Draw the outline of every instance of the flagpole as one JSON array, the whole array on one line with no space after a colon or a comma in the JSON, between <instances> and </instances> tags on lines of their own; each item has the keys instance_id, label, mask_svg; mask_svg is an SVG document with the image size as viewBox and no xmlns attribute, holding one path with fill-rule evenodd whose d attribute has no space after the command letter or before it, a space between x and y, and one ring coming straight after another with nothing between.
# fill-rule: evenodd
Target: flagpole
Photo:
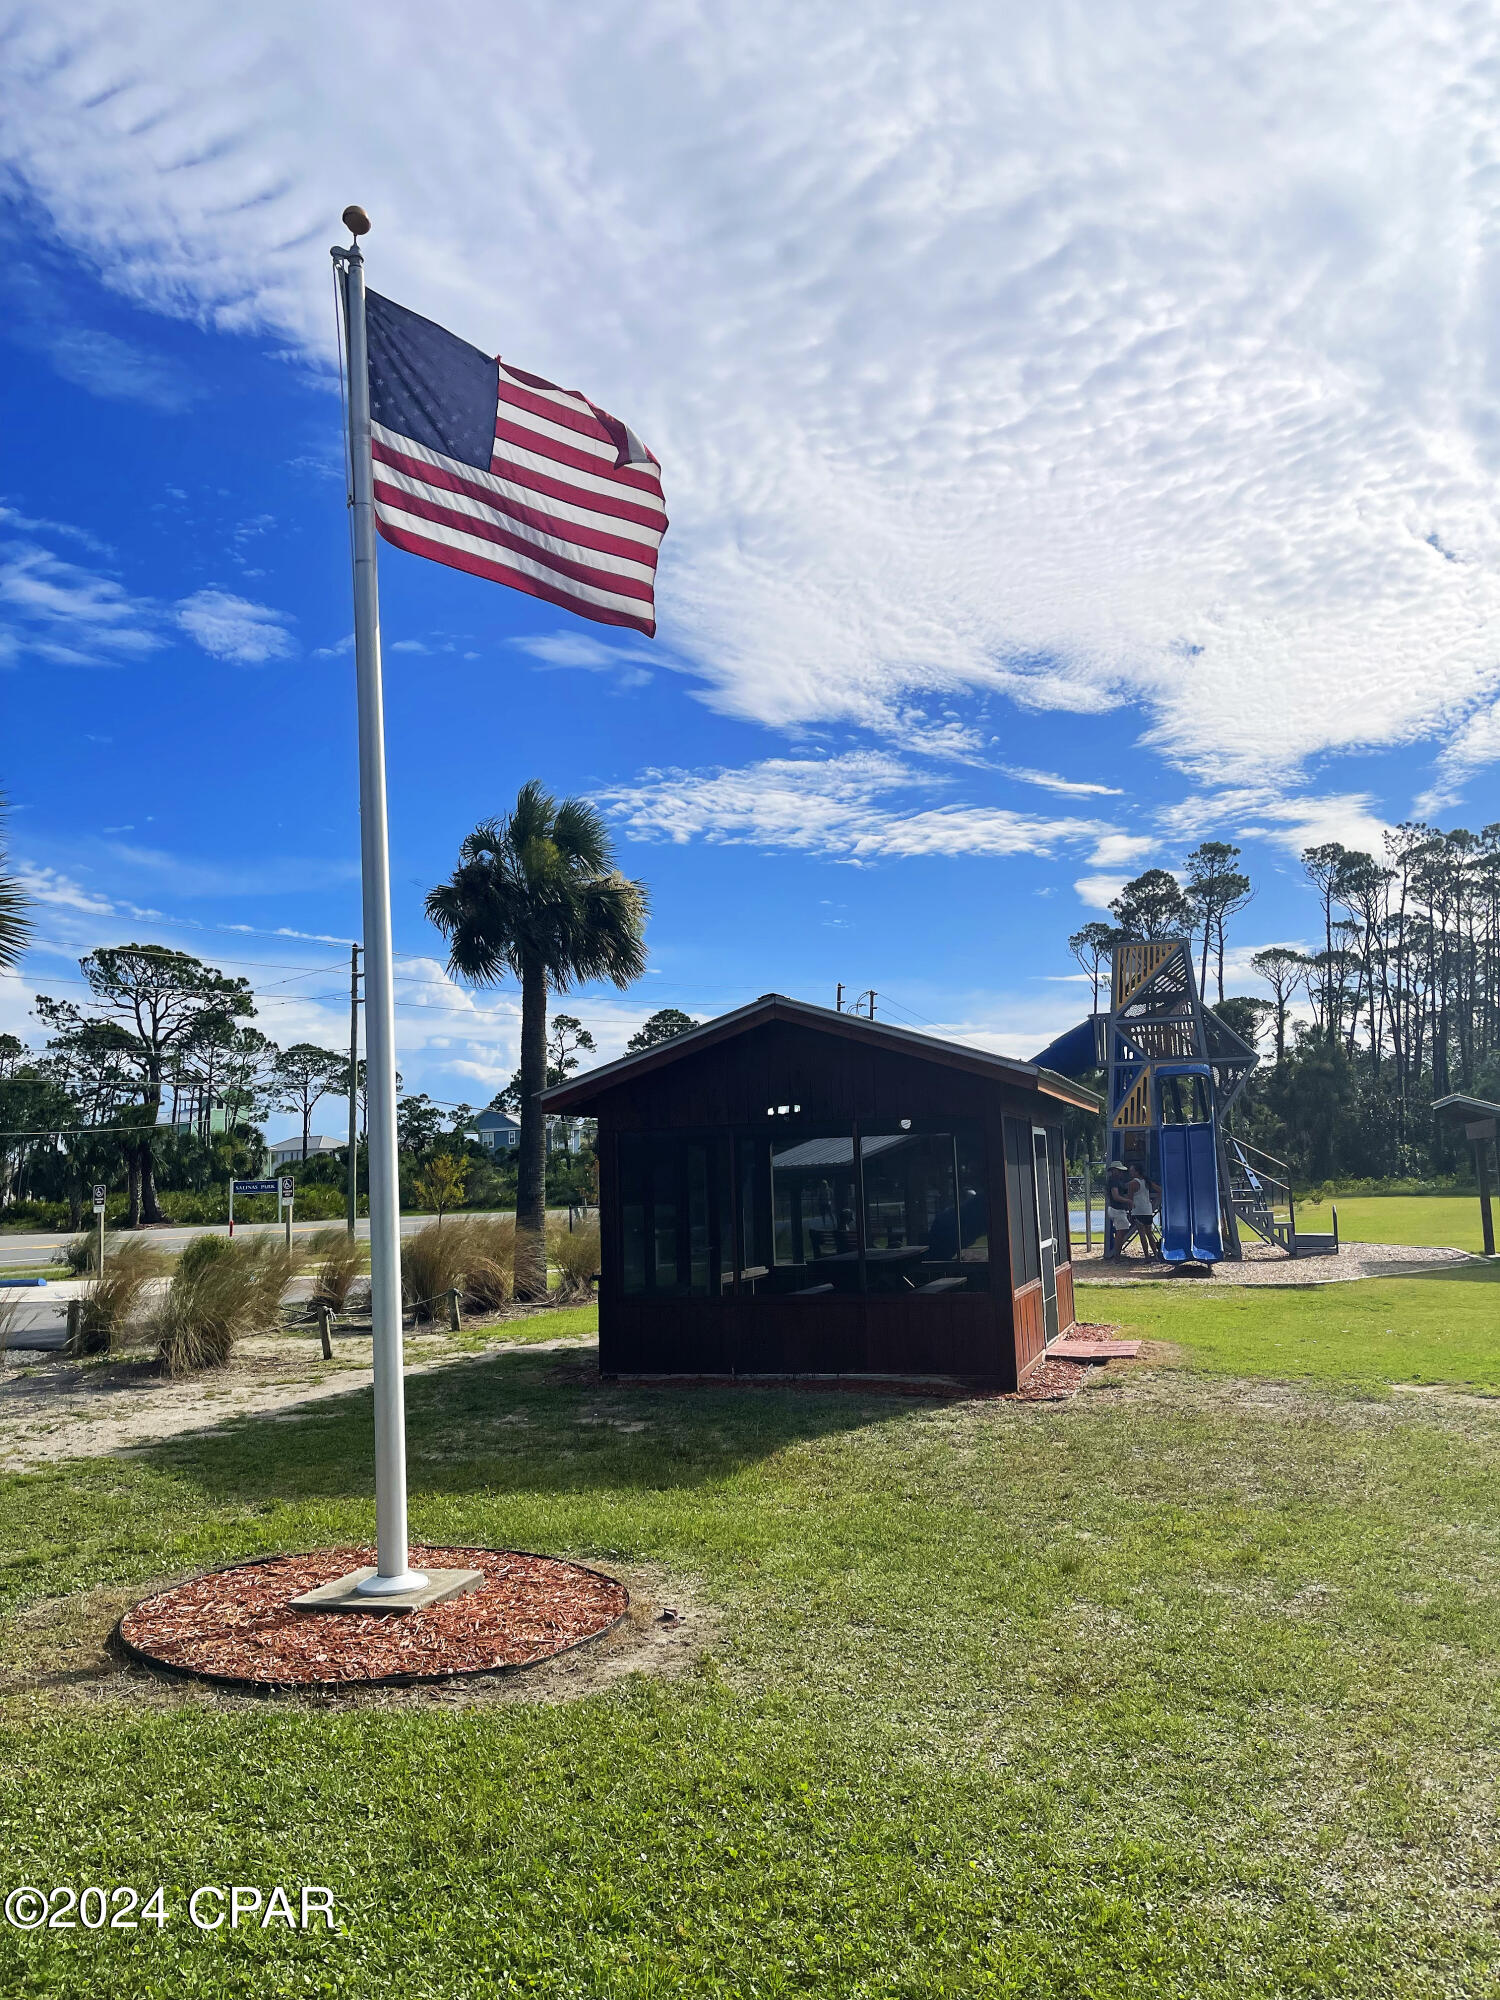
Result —
<instances>
[{"instance_id":1,"label":"flagpole","mask_svg":"<svg viewBox=\"0 0 1500 2000\"><path fill-rule=\"evenodd\" d=\"M348 409L365 969L365 1011L377 1531L377 1573L358 1585L359 1594L377 1597L413 1592L428 1581L410 1570L407 1511L395 1043L387 807L364 273L358 238L370 228L364 212L351 207L343 215L356 240L332 253L342 272L349 369Z\"/></svg>"}]
</instances>

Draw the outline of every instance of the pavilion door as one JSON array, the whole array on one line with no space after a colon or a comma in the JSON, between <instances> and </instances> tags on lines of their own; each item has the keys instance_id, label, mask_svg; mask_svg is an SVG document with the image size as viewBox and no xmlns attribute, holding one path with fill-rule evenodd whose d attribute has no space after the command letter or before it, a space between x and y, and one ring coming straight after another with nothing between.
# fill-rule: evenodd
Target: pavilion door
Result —
<instances>
[{"instance_id":1,"label":"pavilion door","mask_svg":"<svg viewBox=\"0 0 1500 2000\"><path fill-rule=\"evenodd\" d=\"M1043 1296L1045 1336L1049 1344L1058 1337L1060 1329L1057 1290L1057 1235L1053 1204L1047 1133L1044 1128L1032 1126L1032 1139L1040 1268Z\"/></svg>"}]
</instances>

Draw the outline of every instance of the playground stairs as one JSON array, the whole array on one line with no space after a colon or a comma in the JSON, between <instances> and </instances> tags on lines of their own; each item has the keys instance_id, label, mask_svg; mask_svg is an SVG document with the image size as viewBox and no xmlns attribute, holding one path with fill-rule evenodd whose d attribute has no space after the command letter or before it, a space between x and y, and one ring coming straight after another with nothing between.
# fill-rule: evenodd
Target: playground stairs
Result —
<instances>
[{"instance_id":1,"label":"playground stairs","mask_svg":"<svg viewBox=\"0 0 1500 2000\"><path fill-rule=\"evenodd\" d=\"M1230 1134L1227 1141L1230 1176L1230 1202L1237 1220L1266 1242L1280 1248L1293 1259L1337 1254L1339 1246L1337 1210L1333 1209L1333 1232L1298 1231L1288 1165Z\"/></svg>"}]
</instances>

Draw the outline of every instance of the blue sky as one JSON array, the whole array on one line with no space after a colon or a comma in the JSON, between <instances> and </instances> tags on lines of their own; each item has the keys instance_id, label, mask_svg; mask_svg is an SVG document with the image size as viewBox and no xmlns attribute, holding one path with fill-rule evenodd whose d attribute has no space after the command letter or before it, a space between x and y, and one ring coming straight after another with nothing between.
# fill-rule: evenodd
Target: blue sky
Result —
<instances>
[{"instance_id":1,"label":"blue sky","mask_svg":"<svg viewBox=\"0 0 1500 2000\"><path fill-rule=\"evenodd\" d=\"M400 301L621 413L659 454L669 503L655 643L625 637L392 550L382 551L401 1065L410 1087L482 1104L515 1065L516 995L470 995L449 981L419 905L468 830L534 776L605 807L626 869L652 887L651 971L635 991L576 997L605 1057L658 1005L710 1015L774 987L817 1000L874 986L892 1017L1028 1054L1081 1011L1065 941L1126 876L1211 835L1241 842L1258 889L1235 950L1311 939L1315 914L1294 857L1312 839L1367 845L1414 810L1474 827L1494 818L1500 726L1494 466L1500 443L1493 134L1471 86L1493 23L1444 36L1430 10L1353 8L1087 6L1054 23L995 6L759 8L730 23L687 5L437 10L262 7L253 24L168 0L133 22L80 3L14 16L1 144L5 468L0 493L0 782L13 798L12 847L39 899L38 940L19 978L0 980L0 1026L27 1033L33 992L71 993L80 951L133 936L174 942L252 978L277 1039L341 1040L340 949L359 925L352 672L328 250L346 200L371 209L370 280Z\"/></svg>"}]
</instances>

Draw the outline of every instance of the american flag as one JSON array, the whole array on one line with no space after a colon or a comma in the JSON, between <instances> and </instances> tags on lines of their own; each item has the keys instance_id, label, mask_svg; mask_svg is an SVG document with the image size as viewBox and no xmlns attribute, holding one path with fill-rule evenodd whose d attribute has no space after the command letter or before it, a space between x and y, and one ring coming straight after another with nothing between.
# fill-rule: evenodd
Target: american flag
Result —
<instances>
[{"instance_id":1,"label":"american flag","mask_svg":"<svg viewBox=\"0 0 1500 2000\"><path fill-rule=\"evenodd\" d=\"M655 635L654 584L658 547L667 526L659 465L633 431L587 399L478 350L435 324L371 292L366 295L375 511L380 534L402 549L510 586L591 619Z\"/></svg>"}]
</instances>

